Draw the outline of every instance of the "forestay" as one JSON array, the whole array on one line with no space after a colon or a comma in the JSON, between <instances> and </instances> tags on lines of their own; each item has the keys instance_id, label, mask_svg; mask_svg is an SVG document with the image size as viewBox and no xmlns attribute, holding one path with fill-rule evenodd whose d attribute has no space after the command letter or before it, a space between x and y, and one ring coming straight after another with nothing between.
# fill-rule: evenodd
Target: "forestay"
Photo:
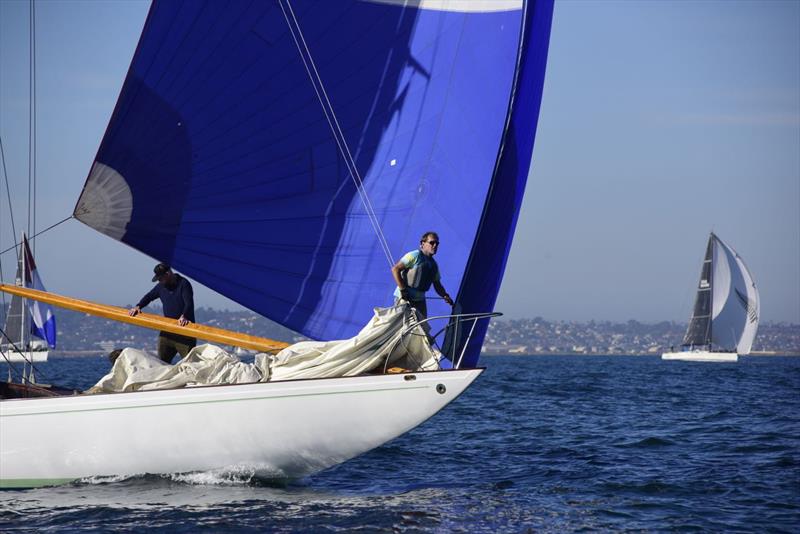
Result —
<instances>
[{"instance_id":1,"label":"forestay","mask_svg":"<svg viewBox=\"0 0 800 534\"><path fill-rule=\"evenodd\" d=\"M438 230L443 244L438 259L446 286L456 292L463 313L492 311L499 288L530 164L540 102L552 11L552 0L451 2L443 1L325 1L303 0L207 2L154 1L112 117L75 210L75 216L88 225L159 260L241 304L314 339L338 339L354 335L369 318L373 306L391 303L392 281L387 270L400 255L416 247L422 231ZM479 325L463 365L475 365L485 326ZM450 313L440 303L433 303L431 315Z\"/></svg>"}]
</instances>

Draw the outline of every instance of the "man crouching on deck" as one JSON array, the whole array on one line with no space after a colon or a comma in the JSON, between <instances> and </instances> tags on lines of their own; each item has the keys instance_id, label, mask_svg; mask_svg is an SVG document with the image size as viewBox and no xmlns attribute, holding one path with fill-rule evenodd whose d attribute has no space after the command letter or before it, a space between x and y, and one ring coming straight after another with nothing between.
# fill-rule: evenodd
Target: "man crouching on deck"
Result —
<instances>
[{"instance_id":1,"label":"man crouching on deck","mask_svg":"<svg viewBox=\"0 0 800 534\"><path fill-rule=\"evenodd\" d=\"M195 321L193 295L192 287L188 280L173 272L169 266L162 262L155 266L152 281L159 283L149 291L129 313L130 316L135 316L148 304L157 298L161 300L164 316L177 319L177 323L182 326ZM196 339L167 332L160 331L158 341L158 358L169 364L177 353L184 358L196 344Z\"/></svg>"},{"instance_id":2,"label":"man crouching on deck","mask_svg":"<svg viewBox=\"0 0 800 534\"><path fill-rule=\"evenodd\" d=\"M440 274L438 265L432 257L438 252L439 238L435 232L425 232L420 241L420 248L404 255L392 268L392 274L397 286L394 294L396 303L401 299L406 300L412 308L418 311L422 319L427 318L427 307L425 294L432 284L437 294L443 298L448 305L453 306L453 301L440 282Z\"/></svg>"}]
</instances>

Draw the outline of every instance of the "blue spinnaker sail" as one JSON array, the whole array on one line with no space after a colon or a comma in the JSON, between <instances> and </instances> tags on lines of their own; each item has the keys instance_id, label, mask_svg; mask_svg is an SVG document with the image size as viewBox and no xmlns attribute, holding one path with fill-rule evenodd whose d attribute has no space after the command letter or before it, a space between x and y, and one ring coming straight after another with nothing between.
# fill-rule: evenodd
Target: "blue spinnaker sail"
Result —
<instances>
[{"instance_id":1,"label":"blue spinnaker sail","mask_svg":"<svg viewBox=\"0 0 800 534\"><path fill-rule=\"evenodd\" d=\"M540 100L553 1L480 0L471 2L377 0L316 2L311 0L260 2L233 0L226 2L154 2L113 115L74 213L81 221L163 262L251 309L315 339L333 339L353 336L372 315L372 307L390 304L394 284L388 269L403 253L416 248L423 231L437 230L443 243L437 258L445 288L458 289L463 311L488 311L494 305L528 171ZM429 314L448 313L443 303L431 303ZM474 365L478 355L473 347L466 361Z\"/></svg>"}]
</instances>

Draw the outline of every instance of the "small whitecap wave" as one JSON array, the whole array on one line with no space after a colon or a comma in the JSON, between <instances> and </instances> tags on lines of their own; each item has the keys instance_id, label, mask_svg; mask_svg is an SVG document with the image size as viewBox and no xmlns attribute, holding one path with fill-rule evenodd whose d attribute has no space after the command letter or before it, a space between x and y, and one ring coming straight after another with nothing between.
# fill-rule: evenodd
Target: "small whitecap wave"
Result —
<instances>
[{"instance_id":1,"label":"small whitecap wave","mask_svg":"<svg viewBox=\"0 0 800 534\"><path fill-rule=\"evenodd\" d=\"M290 480L283 472L269 465L235 465L206 471L200 471L160 474L139 474L96 476L85 477L74 481L73 484L82 485L105 485L123 483L155 483L163 481L196 486L246 486L251 485L282 486L287 484Z\"/></svg>"},{"instance_id":2,"label":"small whitecap wave","mask_svg":"<svg viewBox=\"0 0 800 534\"><path fill-rule=\"evenodd\" d=\"M101 485L117 483L143 477L146 475L137 474L135 475L119 475L93 476L81 478L73 482L76 484L97 485Z\"/></svg>"},{"instance_id":3,"label":"small whitecap wave","mask_svg":"<svg viewBox=\"0 0 800 534\"><path fill-rule=\"evenodd\" d=\"M206 471L201 471L185 473L176 473L168 475L169 479L176 482L192 485L244 486L251 485L285 485L289 479L282 471L267 465L251 465L237 465Z\"/></svg>"}]
</instances>

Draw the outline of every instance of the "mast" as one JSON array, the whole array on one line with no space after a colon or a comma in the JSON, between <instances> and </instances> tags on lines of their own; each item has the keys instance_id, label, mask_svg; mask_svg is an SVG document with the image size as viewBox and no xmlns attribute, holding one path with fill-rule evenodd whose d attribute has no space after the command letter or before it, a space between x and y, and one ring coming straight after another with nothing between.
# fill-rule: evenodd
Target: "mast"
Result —
<instances>
[{"instance_id":1,"label":"mast","mask_svg":"<svg viewBox=\"0 0 800 534\"><path fill-rule=\"evenodd\" d=\"M717 239L712 230L709 239L709 249L711 249L709 280L709 316L706 341L710 351L712 349L713 329L714 291L714 259L713 242Z\"/></svg>"},{"instance_id":2,"label":"mast","mask_svg":"<svg viewBox=\"0 0 800 534\"><path fill-rule=\"evenodd\" d=\"M25 271L26 265L24 249L24 232L22 235L23 238L20 242L20 260L21 286L26 288L26 275ZM20 347L25 347L25 330L26 315L24 311L27 303L26 299L23 297L21 301L21 307L22 313L20 325Z\"/></svg>"},{"instance_id":3,"label":"mast","mask_svg":"<svg viewBox=\"0 0 800 534\"><path fill-rule=\"evenodd\" d=\"M8 308L4 328L4 336L0 339L0 343L4 348L1 350L11 351L15 345L19 345L18 335L23 327L20 323L23 314L21 300L20 296L13 296ZM20 257L16 257L16 267L13 285L18 286L22 283L22 277Z\"/></svg>"},{"instance_id":4,"label":"mast","mask_svg":"<svg viewBox=\"0 0 800 534\"><path fill-rule=\"evenodd\" d=\"M23 382L25 381L28 360L32 361L32 355L29 349L29 344L26 340L26 326L28 315L26 308L28 303L24 296L21 301L20 335L18 348L21 354L24 358L22 378ZM20 261L21 285L23 288L27 287L26 256L24 244L25 242L25 234L23 231L20 243ZM28 354L27 358L24 357L26 351Z\"/></svg>"}]
</instances>

